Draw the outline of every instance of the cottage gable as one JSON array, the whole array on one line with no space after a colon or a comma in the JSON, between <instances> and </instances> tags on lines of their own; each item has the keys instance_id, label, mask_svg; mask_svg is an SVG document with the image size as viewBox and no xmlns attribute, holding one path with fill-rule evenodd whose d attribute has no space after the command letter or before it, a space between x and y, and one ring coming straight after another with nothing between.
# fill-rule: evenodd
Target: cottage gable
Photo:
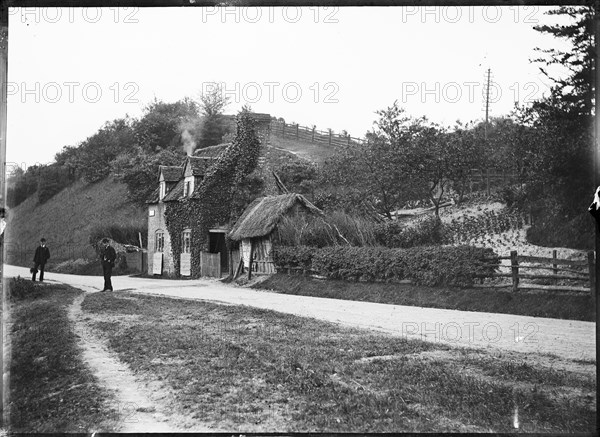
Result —
<instances>
[{"instance_id":1,"label":"cottage gable","mask_svg":"<svg viewBox=\"0 0 600 437\"><path fill-rule=\"evenodd\" d=\"M191 197L195 190L199 185L211 164L214 162L213 158L207 157L203 157L189 156L184 164L183 171L183 186L182 197Z\"/></svg>"},{"instance_id":2,"label":"cottage gable","mask_svg":"<svg viewBox=\"0 0 600 437\"><path fill-rule=\"evenodd\" d=\"M175 187L181 176L182 167L178 166L167 166L159 165L159 177L158 200L162 202L169 192Z\"/></svg>"}]
</instances>

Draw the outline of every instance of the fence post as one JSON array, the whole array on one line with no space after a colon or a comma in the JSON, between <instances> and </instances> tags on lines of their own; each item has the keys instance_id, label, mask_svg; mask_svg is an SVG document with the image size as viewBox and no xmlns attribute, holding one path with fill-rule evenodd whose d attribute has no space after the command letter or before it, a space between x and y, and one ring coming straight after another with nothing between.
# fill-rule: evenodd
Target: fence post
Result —
<instances>
[{"instance_id":1,"label":"fence post","mask_svg":"<svg viewBox=\"0 0 600 437\"><path fill-rule=\"evenodd\" d=\"M315 131L315 126L313 126L312 133L311 142L314 143Z\"/></svg>"},{"instance_id":2,"label":"fence post","mask_svg":"<svg viewBox=\"0 0 600 437\"><path fill-rule=\"evenodd\" d=\"M510 252L511 260L512 276L513 288L513 292L519 291L518 290L519 281L518 270L518 260L517 251L512 251Z\"/></svg>"},{"instance_id":3,"label":"fence post","mask_svg":"<svg viewBox=\"0 0 600 437\"><path fill-rule=\"evenodd\" d=\"M557 264L554 264L553 262L552 266L554 275L557 275L558 273ZM552 256L553 260L556 260L557 258L557 250L555 249L553 249ZM554 282L557 283L557 279L556 278Z\"/></svg>"},{"instance_id":4,"label":"fence post","mask_svg":"<svg viewBox=\"0 0 600 437\"><path fill-rule=\"evenodd\" d=\"M298 140L299 136L299 124L296 124L296 137Z\"/></svg>"},{"instance_id":5,"label":"fence post","mask_svg":"<svg viewBox=\"0 0 600 437\"><path fill-rule=\"evenodd\" d=\"M589 251L588 254L588 265L590 280L590 291L593 298L595 295L595 284L596 280L595 275L595 255L594 251Z\"/></svg>"},{"instance_id":6,"label":"fence post","mask_svg":"<svg viewBox=\"0 0 600 437\"><path fill-rule=\"evenodd\" d=\"M328 144L331 145L332 143L332 132L333 131L329 130L329 137Z\"/></svg>"},{"instance_id":7,"label":"fence post","mask_svg":"<svg viewBox=\"0 0 600 437\"><path fill-rule=\"evenodd\" d=\"M284 121L282 124L282 137L285 138L285 128L286 124Z\"/></svg>"}]
</instances>

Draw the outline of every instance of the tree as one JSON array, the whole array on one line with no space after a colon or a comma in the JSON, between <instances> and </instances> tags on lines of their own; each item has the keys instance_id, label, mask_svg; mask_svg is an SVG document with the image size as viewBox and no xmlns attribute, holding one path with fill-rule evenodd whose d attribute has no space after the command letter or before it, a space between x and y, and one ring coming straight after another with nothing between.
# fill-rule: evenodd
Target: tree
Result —
<instances>
[{"instance_id":1,"label":"tree","mask_svg":"<svg viewBox=\"0 0 600 437\"><path fill-rule=\"evenodd\" d=\"M198 131L196 137L199 149L219 144L223 141L223 136L233 131L233 126L230 119L223 114L229 103L229 98L225 94L222 86L217 83L206 92L201 94L199 98L200 102L199 106L202 117L201 127Z\"/></svg>"},{"instance_id":2,"label":"tree","mask_svg":"<svg viewBox=\"0 0 600 437\"><path fill-rule=\"evenodd\" d=\"M526 189L529 204L533 206L536 220L527 237L535 238L535 244L557 244L556 240L544 236L569 236L561 239L560 246L587 248L581 245L582 241L593 241L593 222L585 210L595 189L595 165L596 155L593 132L594 110L594 43L593 36L594 14L591 6L569 6L550 11L549 15L560 16L569 20L568 24L560 24L536 26L536 30L571 43L571 50L537 49L543 56L534 60L541 64L540 70L555 82L548 95L530 105L517 108L515 115L527 128L528 140L530 144L525 168L529 179ZM548 69L560 65L566 68L566 74L553 73ZM539 214L535 215L535 209L539 210Z\"/></svg>"},{"instance_id":3,"label":"tree","mask_svg":"<svg viewBox=\"0 0 600 437\"><path fill-rule=\"evenodd\" d=\"M181 150L162 150L154 154L148 154L140 146L131 154L124 154L119 156L113 163L113 168L118 177L127 187L130 199L140 205L144 205L158 185L158 170L160 165L181 165L185 158L185 153Z\"/></svg>"},{"instance_id":4,"label":"tree","mask_svg":"<svg viewBox=\"0 0 600 437\"><path fill-rule=\"evenodd\" d=\"M570 24L541 25L533 27L538 31L562 39L568 40L572 46L572 50L560 50L553 48L548 49L536 48L544 56L533 61L546 65L539 69L556 84L551 92L556 97L561 97L553 102L571 114L587 116L592 114L594 106L594 57L595 53L594 38L594 9L590 6L564 6L547 12L548 15L561 16L566 16L570 18ZM548 72L547 67L556 65L565 66L569 74L564 77L557 77Z\"/></svg>"},{"instance_id":5,"label":"tree","mask_svg":"<svg viewBox=\"0 0 600 437\"><path fill-rule=\"evenodd\" d=\"M286 163L277 168L276 172L283 184L289 191L305 195L311 200L314 199L315 189L317 188L319 171L316 165L308 161L295 161Z\"/></svg>"},{"instance_id":6,"label":"tree","mask_svg":"<svg viewBox=\"0 0 600 437\"><path fill-rule=\"evenodd\" d=\"M366 134L366 144L353 143L338 149L332 157L325 162L322 174L323 183L338 201L336 206L341 205L347 210L356 209L373 210L390 219L393 217L392 213L403 206L406 201L423 197L426 193L426 185L411 174L408 160L411 148L421 119L414 120L406 116L403 109L395 101L392 106L376 113L380 118L374 122L374 130Z\"/></svg>"},{"instance_id":7,"label":"tree","mask_svg":"<svg viewBox=\"0 0 600 437\"><path fill-rule=\"evenodd\" d=\"M38 183L38 200L39 204L45 203L48 200L61 191L71 183L71 180L68 173L68 170L62 167L58 163L54 163L47 166L43 166L40 170L41 174Z\"/></svg>"},{"instance_id":8,"label":"tree","mask_svg":"<svg viewBox=\"0 0 600 437\"><path fill-rule=\"evenodd\" d=\"M208 91L200 94L199 98L200 102L200 108L202 115L209 117L211 116L223 114L226 108L229 104L229 97L225 95L223 88L220 84L214 82Z\"/></svg>"},{"instance_id":9,"label":"tree","mask_svg":"<svg viewBox=\"0 0 600 437\"><path fill-rule=\"evenodd\" d=\"M194 126L199 126L199 107L197 103L187 97L174 103L166 103L162 101L155 100L144 108L144 116L133 124L134 135L136 142L145 152L153 153L168 149L174 151L183 149L182 134L187 127L193 137L199 134L194 131Z\"/></svg>"},{"instance_id":10,"label":"tree","mask_svg":"<svg viewBox=\"0 0 600 437\"><path fill-rule=\"evenodd\" d=\"M463 199L470 177L470 173L471 169L479 167L482 163L481 144L479 140L478 133L468 125L463 127L461 124L457 124L452 132L445 133L445 149L441 152L446 156L447 162L447 173L445 177L450 181L452 187L458 196L457 203L461 203Z\"/></svg>"},{"instance_id":11,"label":"tree","mask_svg":"<svg viewBox=\"0 0 600 437\"><path fill-rule=\"evenodd\" d=\"M39 165L29 166L25 172L20 168L15 169L8 182L7 197L7 203L9 207L15 207L21 203L29 197L37 192L41 175L42 166Z\"/></svg>"},{"instance_id":12,"label":"tree","mask_svg":"<svg viewBox=\"0 0 600 437\"><path fill-rule=\"evenodd\" d=\"M127 154L134 148L134 133L132 127L132 121L128 118L124 118L108 122L96 133L84 141L80 146L75 160L78 171L87 182L97 182L105 178L110 174L112 161L120 154ZM73 159L69 155L70 151L66 151L66 160Z\"/></svg>"},{"instance_id":13,"label":"tree","mask_svg":"<svg viewBox=\"0 0 600 437\"><path fill-rule=\"evenodd\" d=\"M519 116L535 130L534 138L536 151L532 171L539 192L552 193L560 206L561 213L572 217L589 198L594 189L594 176L595 146L593 138L594 92L594 54L593 27L594 17L593 8L585 6L569 6L550 11L548 15L565 16L570 18L570 24L535 26L536 30L570 42L573 50L536 49L547 56L534 60L548 67L559 64L567 68L567 74L562 77L554 77L543 67L539 68L555 82L549 96L534 102L531 106L519 109Z\"/></svg>"}]
</instances>

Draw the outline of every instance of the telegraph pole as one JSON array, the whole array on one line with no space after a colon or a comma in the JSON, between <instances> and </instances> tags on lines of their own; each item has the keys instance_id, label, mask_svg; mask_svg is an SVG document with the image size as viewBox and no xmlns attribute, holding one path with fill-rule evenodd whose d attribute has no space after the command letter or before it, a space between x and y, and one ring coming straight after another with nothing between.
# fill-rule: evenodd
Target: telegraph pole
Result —
<instances>
[{"instance_id":1,"label":"telegraph pole","mask_svg":"<svg viewBox=\"0 0 600 437\"><path fill-rule=\"evenodd\" d=\"M488 117L489 119L489 98L490 78L491 70L492 69L488 68L487 73L486 95L485 114L484 136L484 138L487 142Z\"/></svg>"}]
</instances>

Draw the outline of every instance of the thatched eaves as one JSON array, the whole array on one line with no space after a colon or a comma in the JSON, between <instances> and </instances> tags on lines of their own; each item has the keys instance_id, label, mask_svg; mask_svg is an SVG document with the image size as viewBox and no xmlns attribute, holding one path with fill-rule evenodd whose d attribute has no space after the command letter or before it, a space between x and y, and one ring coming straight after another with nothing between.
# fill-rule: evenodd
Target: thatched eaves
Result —
<instances>
[{"instance_id":1,"label":"thatched eaves","mask_svg":"<svg viewBox=\"0 0 600 437\"><path fill-rule=\"evenodd\" d=\"M269 235L275 228L281 219L297 204L313 214L321 215L322 211L316 207L303 196L299 194L293 193L283 195L264 197L256 199L248 206L233 228L229 235L232 240L237 241L244 239L262 237Z\"/></svg>"}]
</instances>

